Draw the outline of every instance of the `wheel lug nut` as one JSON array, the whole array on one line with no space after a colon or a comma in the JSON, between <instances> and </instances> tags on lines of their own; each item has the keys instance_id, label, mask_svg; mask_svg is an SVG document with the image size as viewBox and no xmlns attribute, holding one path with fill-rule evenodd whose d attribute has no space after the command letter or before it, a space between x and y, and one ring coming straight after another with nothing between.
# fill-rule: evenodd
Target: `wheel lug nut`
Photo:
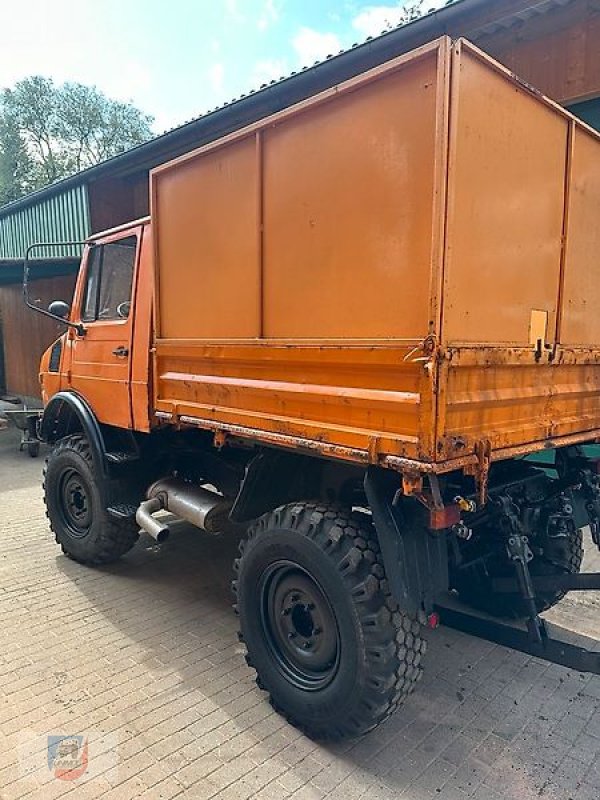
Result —
<instances>
[{"instance_id":1,"label":"wheel lug nut","mask_svg":"<svg viewBox=\"0 0 600 800\"><path fill-rule=\"evenodd\" d=\"M292 631L287 634L289 640L296 638L297 634L295 631Z\"/></svg>"},{"instance_id":2,"label":"wheel lug nut","mask_svg":"<svg viewBox=\"0 0 600 800\"><path fill-rule=\"evenodd\" d=\"M315 627L313 630L313 635L318 635L322 633L322 629L319 627Z\"/></svg>"},{"instance_id":3,"label":"wheel lug nut","mask_svg":"<svg viewBox=\"0 0 600 800\"><path fill-rule=\"evenodd\" d=\"M291 608L287 607L289 608L285 608L281 611L281 615L284 616L288 616L291 612Z\"/></svg>"},{"instance_id":4,"label":"wheel lug nut","mask_svg":"<svg viewBox=\"0 0 600 800\"><path fill-rule=\"evenodd\" d=\"M311 602L312 603L308 603L305 607L307 611L313 611L315 608L315 604Z\"/></svg>"},{"instance_id":5,"label":"wheel lug nut","mask_svg":"<svg viewBox=\"0 0 600 800\"><path fill-rule=\"evenodd\" d=\"M305 641L303 646L305 650L311 649L313 643L311 642L313 641Z\"/></svg>"},{"instance_id":6,"label":"wheel lug nut","mask_svg":"<svg viewBox=\"0 0 600 800\"><path fill-rule=\"evenodd\" d=\"M291 596L291 600L293 603L297 603L299 599L299 595L297 594L295 594Z\"/></svg>"}]
</instances>

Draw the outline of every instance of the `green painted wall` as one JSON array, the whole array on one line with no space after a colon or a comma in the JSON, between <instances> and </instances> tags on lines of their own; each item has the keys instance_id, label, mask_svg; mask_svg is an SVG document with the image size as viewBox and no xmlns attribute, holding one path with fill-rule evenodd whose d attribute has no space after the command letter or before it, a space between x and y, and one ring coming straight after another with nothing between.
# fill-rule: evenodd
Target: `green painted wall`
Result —
<instances>
[{"instance_id":1,"label":"green painted wall","mask_svg":"<svg viewBox=\"0 0 600 800\"><path fill-rule=\"evenodd\" d=\"M575 104L568 107L571 112L582 119L591 126L600 131L600 98L594 99Z\"/></svg>"},{"instance_id":2,"label":"green painted wall","mask_svg":"<svg viewBox=\"0 0 600 800\"><path fill-rule=\"evenodd\" d=\"M87 186L81 185L58 193L44 200L13 212L0 210L0 259L23 258L27 247L31 244L38 242L79 241L86 238L91 234ZM50 258L74 256L80 255L80 248L45 248L32 253L33 258Z\"/></svg>"}]
</instances>

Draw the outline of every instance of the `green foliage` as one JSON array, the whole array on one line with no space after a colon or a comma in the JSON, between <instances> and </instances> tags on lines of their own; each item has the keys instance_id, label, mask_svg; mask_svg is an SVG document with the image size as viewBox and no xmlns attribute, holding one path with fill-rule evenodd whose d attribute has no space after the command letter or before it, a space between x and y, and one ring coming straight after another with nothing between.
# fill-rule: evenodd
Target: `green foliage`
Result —
<instances>
[{"instance_id":1,"label":"green foliage","mask_svg":"<svg viewBox=\"0 0 600 800\"><path fill-rule=\"evenodd\" d=\"M20 81L11 89L4 89L0 94L0 205L14 200L28 192L59 180L148 140L153 136L151 126L153 119L130 104L109 99L96 88L77 83L65 83L57 87L51 79L40 76L33 76Z\"/></svg>"}]
</instances>

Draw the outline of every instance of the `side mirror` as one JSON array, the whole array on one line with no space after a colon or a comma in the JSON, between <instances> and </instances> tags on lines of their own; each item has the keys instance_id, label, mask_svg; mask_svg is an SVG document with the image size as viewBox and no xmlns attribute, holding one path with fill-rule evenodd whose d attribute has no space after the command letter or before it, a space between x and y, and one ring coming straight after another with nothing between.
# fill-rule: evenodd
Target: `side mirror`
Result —
<instances>
[{"instance_id":1,"label":"side mirror","mask_svg":"<svg viewBox=\"0 0 600 800\"><path fill-rule=\"evenodd\" d=\"M70 311L70 306L66 302L59 300L51 302L48 308L48 312L56 317L63 319L67 319L69 315Z\"/></svg>"}]
</instances>

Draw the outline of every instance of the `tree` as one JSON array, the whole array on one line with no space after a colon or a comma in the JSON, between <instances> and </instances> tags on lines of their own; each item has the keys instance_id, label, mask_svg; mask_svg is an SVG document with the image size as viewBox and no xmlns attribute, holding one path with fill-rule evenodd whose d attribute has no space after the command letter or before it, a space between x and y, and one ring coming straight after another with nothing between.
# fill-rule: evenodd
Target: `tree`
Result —
<instances>
[{"instance_id":1,"label":"tree","mask_svg":"<svg viewBox=\"0 0 600 800\"><path fill-rule=\"evenodd\" d=\"M65 83L57 87L51 79L40 76L33 76L18 82L12 89L4 89L0 96L0 204L8 202L32 190L56 181L126 150L151 138L153 118L143 113L131 104L110 99L96 88L77 83Z\"/></svg>"},{"instance_id":2,"label":"tree","mask_svg":"<svg viewBox=\"0 0 600 800\"><path fill-rule=\"evenodd\" d=\"M31 181L34 170L34 166L13 114L0 114L0 205L14 200L27 193L33 186Z\"/></svg>"}]
</instances>

